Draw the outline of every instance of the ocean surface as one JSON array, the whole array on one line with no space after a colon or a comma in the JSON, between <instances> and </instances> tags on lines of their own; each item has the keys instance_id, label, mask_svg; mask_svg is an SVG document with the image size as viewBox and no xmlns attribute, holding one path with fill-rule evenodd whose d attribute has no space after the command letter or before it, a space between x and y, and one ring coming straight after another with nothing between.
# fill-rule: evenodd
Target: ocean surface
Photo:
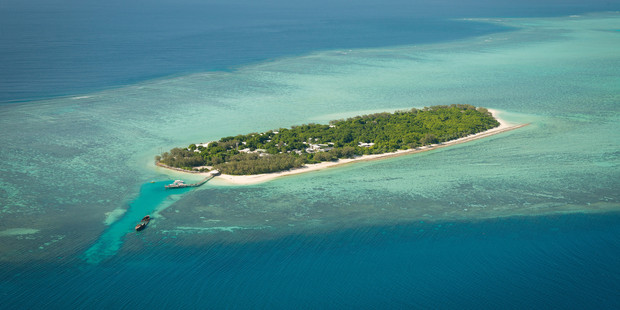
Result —
<instances>
[{"instance_id":1,"label":"ocean surface","mask_svg":"<svg viewBox=\"0 0 620 310\"><path fill-rule=\"evenodd\" d=\"M280 309L354 308L359 309L500 309L620 309L620 100L620 3L613 1L399 1L321 1L304 4L280 1L141 1L73 2L2 0L0 7L0 246L0 304L3 309L133 308ZM165 190L164 185L181 178L189 182L200 178L154 167L152 157L171 148L241 134L398 109L455 103L471 104L499 110L504 120L531 125L477 141L412 155L347 165L247 186L234 186L215 179L197 189ZM146 229L137 233L132 228L147 213L154 218Z\"/></svg>"}]
</instances>

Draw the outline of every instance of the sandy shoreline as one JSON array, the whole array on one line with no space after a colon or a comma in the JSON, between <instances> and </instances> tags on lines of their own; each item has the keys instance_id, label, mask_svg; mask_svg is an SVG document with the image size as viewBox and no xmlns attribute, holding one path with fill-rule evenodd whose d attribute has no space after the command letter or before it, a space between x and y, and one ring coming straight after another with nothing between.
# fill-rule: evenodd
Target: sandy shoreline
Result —
<instances>
[{"instance_id":1,"label":"sandy shoreline","mask_svg":"<svg viewBox=\"0 0 620 310\"><path fill-rule=\"evenodd\" d=\"M241 175L243 176L221 174L214 179L222 181L223 184L236 185L248 185L261 183L269 181L279 177L309 172L347 164L354 162L374 160L399 156L418 153L476 140L497 134L516 129L529 125L530 124L511 124L498 117L498 110L488 109L499 122L500 126L483 132L443 143L406 150L400 150L396 152L371 155L365 155L351 159L339 159L338 161L317 163L318 164L308 164L303 167L281 172L253 175ZM208 173L198 173L184 172L195 175L208 175Z\"/></svg>"}]
</instances>

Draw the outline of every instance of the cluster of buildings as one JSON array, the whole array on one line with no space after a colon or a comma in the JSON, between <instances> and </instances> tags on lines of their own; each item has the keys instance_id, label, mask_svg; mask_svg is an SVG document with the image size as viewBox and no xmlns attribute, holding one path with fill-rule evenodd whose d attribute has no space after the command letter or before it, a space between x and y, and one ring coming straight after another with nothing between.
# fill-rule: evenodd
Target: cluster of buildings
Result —
<instances>
[{"instance_id":1,"label":"cluster of buildings","mask_svg":"<svg viewBox=\"0 0 620 310\"><path fill-rule=\"evenodd\" d=\"M330 142L326 144L324 143L319 143L301 142L306 145L305 152L308 153L326 152L332 150L334 147L334 143ZM267 154L267 150L263 149L256 149L253 151L249 148L245 147L245 148L239 150L239 152L244 153L256 153L260 156L264 156ZM209 142L197 144L196 145L197 148L193 152L200 152L199 147L201 146L205 148L214 141ZM372 147L375 143L358 142L358 147ZM294 150L293 152L301 155L304 152L301 150ZM243 141L241 145L247 145L247 142ZM313 141L319 140L315 138L316 139L309 139L309 141L315 140ZM267 143L271 142L271 140L266 140ZM274 132L272 133L276 134L279 132Z\"/></svg>"}]
</instances>

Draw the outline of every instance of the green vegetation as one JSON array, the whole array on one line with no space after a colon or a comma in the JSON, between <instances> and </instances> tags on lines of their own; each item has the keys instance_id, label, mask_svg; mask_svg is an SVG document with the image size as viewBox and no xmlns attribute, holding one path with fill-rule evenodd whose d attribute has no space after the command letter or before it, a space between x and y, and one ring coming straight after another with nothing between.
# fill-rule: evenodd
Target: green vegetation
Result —
<instances>
[{"instance_id":1,"label":"green vegetation","mask_svg":"<svg viewBox=\"0 0 620 310\"><path fill-rule=\"evenodd\" d=\"M225 137L205 145L191 145L187 148L175 148L156 157L156 160L168 166L191 170L204 166L211 166L225 174L242 175L275 172L301 167L305 164L328 161L368 154L378 154L449 141L484 131L500 125L485 108L479 108L469 105L451 105L449 106L435 106L392 113L380 113L355 117L344 120L331 121L329 125L309 124L260 133Z\"/></svg>"}]
</instances>

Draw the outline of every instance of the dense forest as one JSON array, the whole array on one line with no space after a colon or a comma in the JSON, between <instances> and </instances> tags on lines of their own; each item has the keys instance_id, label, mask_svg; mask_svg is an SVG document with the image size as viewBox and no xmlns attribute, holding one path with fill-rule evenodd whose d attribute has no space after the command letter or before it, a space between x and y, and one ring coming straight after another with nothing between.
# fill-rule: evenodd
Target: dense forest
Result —
<instances>
[{"instance_id":1,"label":"dense forest","mask_svg":"<svg viewBox=\"0 0 620 310\"><path fill-rule=\"evenodd\" d=\"M452 105L448 106L435 106L390 113L379 113L332 121L329 125L315 124L308 124L264 132L225 137L220 140L198 145L192 144L185 148L175 148L156 157L156 161L169 166L190 170L207 170L211 168L217 169L226 174L239 175L257 174L281 171L300 167L305 164L323 162L369 154L379 154L444 142L484 131L499 126L499 122L484 108L479 108L469 105Z\"/></svg>"}]
</instances>

